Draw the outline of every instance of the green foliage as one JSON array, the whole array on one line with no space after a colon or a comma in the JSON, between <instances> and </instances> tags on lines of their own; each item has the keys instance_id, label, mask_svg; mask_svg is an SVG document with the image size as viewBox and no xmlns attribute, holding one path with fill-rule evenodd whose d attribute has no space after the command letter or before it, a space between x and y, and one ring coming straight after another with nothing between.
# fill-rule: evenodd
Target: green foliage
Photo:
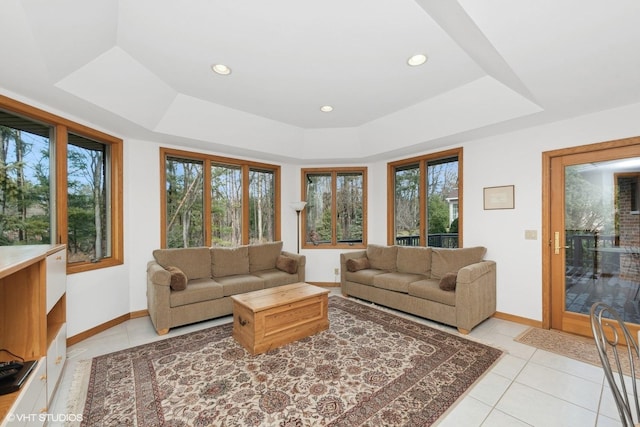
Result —
<instances>
[{"instance_id":1,"label":"green foliage","mask_svg":"<svg viewBox=\"0 0 640 427\"><path fill-rule=\"evenodd\" d=\"M583 230L587 232L605 231L613 229L613 221L607 218L613 218L613 207L611 203L607 204L603 196L603 190L601 186L587 180L580 173L576 167L567 167L565 170L565 228L568 230Z\"/></svg>"},{"instance_id":2,"label":"green foliage","mask_svg":"<svg viewBox=\"0 0 640 427\"><path fill-rule=\"evenodd\" d=\"M457 218L453 220L450 226L450 228L449 232L452 233L458 233L458 218Z\"/></svg>"},{"instance_id":3,"label":"green foliage","mask_svg":"<svg viewBox=\"0 0 640 427\"><path fill-rule=\"evenodd\" d=\"M435 195L428 198L428 234L446 233L449 225L449 207L447 202L439 195Z\"/></svg>"}]
</instances>

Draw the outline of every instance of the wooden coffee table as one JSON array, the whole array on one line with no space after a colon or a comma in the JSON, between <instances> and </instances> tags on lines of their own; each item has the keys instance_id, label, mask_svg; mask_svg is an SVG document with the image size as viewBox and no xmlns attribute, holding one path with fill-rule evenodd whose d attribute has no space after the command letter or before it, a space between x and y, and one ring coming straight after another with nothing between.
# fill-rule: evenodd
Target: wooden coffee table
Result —
<instances>
[{"instance_id":1,"label":"wooden coffee table","mask_svg":"<svg viewBox=\"0 0 640 427\"><path fill-rule=\"evenodd\" d=\"M329 325L328 316L328 296L329 290L302 282L231 296L233 303L233 337L240 343L253 355L263 353L269 350L328 329Z\"/></svg>"}]
</instances>

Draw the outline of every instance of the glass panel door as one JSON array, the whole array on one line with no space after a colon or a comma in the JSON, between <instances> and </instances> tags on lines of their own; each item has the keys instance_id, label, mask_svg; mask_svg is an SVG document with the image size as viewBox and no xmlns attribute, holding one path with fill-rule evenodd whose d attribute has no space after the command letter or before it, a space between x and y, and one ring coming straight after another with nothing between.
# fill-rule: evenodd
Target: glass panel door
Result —
<instances>
[{"instance_id":1,"label":"glass panel door","mask_svg":"<svg viewBox=\"0 0 640 427\"><path fill-rule=\"evenodd\" d=\"M632 330L637 331L640 325L640 144L613 142L609 144L596 145L592 151L587 147L567 151L550 158L549 181L549 232L548 236L550 323L551 328L587 336L591 336L589 313L592 305L600 301L607 303L619 311ZM543 291L543 299L548 296Z\"/></svg>"},{"instance_id":2,"label":"glass panel door","mask_svg":"<svg viewBox=\"0 0 640 427\"><path fill-rule=\"evenodd\" d=\"M598 301L604 301L620 312L626 322L640 323L640 223L639 198L640 157L565 166L565 244L566 248L565 267L565 311L570 312L588 314L592 304Z\"/></svg>"}]
</instances>

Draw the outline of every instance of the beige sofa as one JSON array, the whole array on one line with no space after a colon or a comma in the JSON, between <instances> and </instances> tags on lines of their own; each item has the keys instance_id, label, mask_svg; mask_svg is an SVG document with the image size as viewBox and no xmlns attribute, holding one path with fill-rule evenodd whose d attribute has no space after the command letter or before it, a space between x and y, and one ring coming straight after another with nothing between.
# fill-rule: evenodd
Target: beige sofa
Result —
<instances>
[{"instance_id":1,"label":"beige sofa","mask_svg":"<svg viewBox=\"0 0 640 427\"><path fill-rule=\"evenodd\" d=\"M495 313L496 307L496 262L482 259L487 250L483 247L452 249L416 247L368 245L366 250L344 253L340 255L342 293L347 296L351 296L416 315L456 327L462 333L467 334L474 327Z\"/></svg>"},{"instance_id":2,"label":"beige sofa","mask_svg":"<svg viewBox=\"0 0 640 427\"><path fill-rule=\"evenodd\" d=\"M154 259L147 264L147 293L148 309L151 320L158 334L166 334L170 328L209 319L232 314L232 295L298 282L305 282L305 256L282 251L282 241L231 248L205 247L170 249L158 249L153 251Z\"/></svg>"}]
</instances>

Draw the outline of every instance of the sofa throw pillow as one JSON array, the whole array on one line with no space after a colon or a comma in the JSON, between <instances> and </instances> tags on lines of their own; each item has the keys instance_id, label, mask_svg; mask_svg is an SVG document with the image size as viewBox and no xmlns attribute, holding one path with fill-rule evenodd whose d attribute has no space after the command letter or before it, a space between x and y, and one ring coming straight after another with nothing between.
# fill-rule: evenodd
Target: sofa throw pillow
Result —
<instances>
[{"instance_id":1,"label":"sofa throw pillow","mask_svg":"<svg viewBox=\"0 0 640 427\"><path fill-rule=\"evenodd\" d=\"M248 245L231 248L227 248L215 247L211 248L211 273L213 277L223 277L237 275L249 274L249 254Z\"/></svg>"},{"instance_id":2,"label":"sofa throw pillow","mask_svg":"<svg viewBox=\"0 0 640 427\"><path fill-rule=\"evenodd\" d=\"M276 268L289 274L296 274L298 266L297 260L293 258L283 255L279 255L276 261Z\"/></svg>"},{"instance_id":3,"label":"sofa throw pillow","mask_svg":"<svg viewBox=\"0 0 640 427\"><path fill-rule=\"evenodd\" d=\"M266 243L261 244L249 245L249 260L250 272L262 271L276 268L276 262L278 257L282 251L283 242L281 241Z\"/></svg>"},{"instance_id":4,"label":"sofa throw pillow","mask_svg":"<svg viewBox=\"0 0 640 427\"><path fill-rule=\"evenodd\" d=\"M165 268L171 274L170 285L171 289L175 291L181 291L186 289L188 281L187 277L184 272L177 267L173 266L169 266Z\"/></svg>"},{"instance_id":5,"label":"sofa throw pillow","mask_svg":"<svg viewBox=\"0 0 640 427\"><path fill-rule=\"evenodd\" d=\"M456 287L457 279L457 273L446 273L440 280L439 285L440 289L444 290L445 291L455 291Z\"/></svg>"},{"instance_id":6,"label":"sofa throw pillow","mask_svg":"<svg viewBox=\"0 0 640 427\"><path fill-rule=\"evenodd\" d=\"M397 246L386 246L371 244L367 246L366 254L370 264L371 268L376 269L390 271L395 271L396 269Z\"/></svg>"},{"instance_id":7,"label":"sofa throw pillow","mask_svg":"<svg viewBox=\"0 0 640 427\"><path fill-rule=\"evenodd\" d=\"M464 267L482 261L486 252L486 247L470 247L468 248L457 248L453 249L439 248L432 248L431 261L431 277L434 279L441 279L446 273L455 272Z\"/></svg>"},{"instance_id":8,"label":"sofa throw pillow","mask_svg":"<svg viewBox=\"0 0 640 427\"><path fill-rule=\"evenodd\" d=\"M355 272L361 270L371 268L370 263L367 257L363 257L359 258L355 258L349 259L346 261L346 265L347 271L351 272Z\"/></svg>"}]
</instances>

